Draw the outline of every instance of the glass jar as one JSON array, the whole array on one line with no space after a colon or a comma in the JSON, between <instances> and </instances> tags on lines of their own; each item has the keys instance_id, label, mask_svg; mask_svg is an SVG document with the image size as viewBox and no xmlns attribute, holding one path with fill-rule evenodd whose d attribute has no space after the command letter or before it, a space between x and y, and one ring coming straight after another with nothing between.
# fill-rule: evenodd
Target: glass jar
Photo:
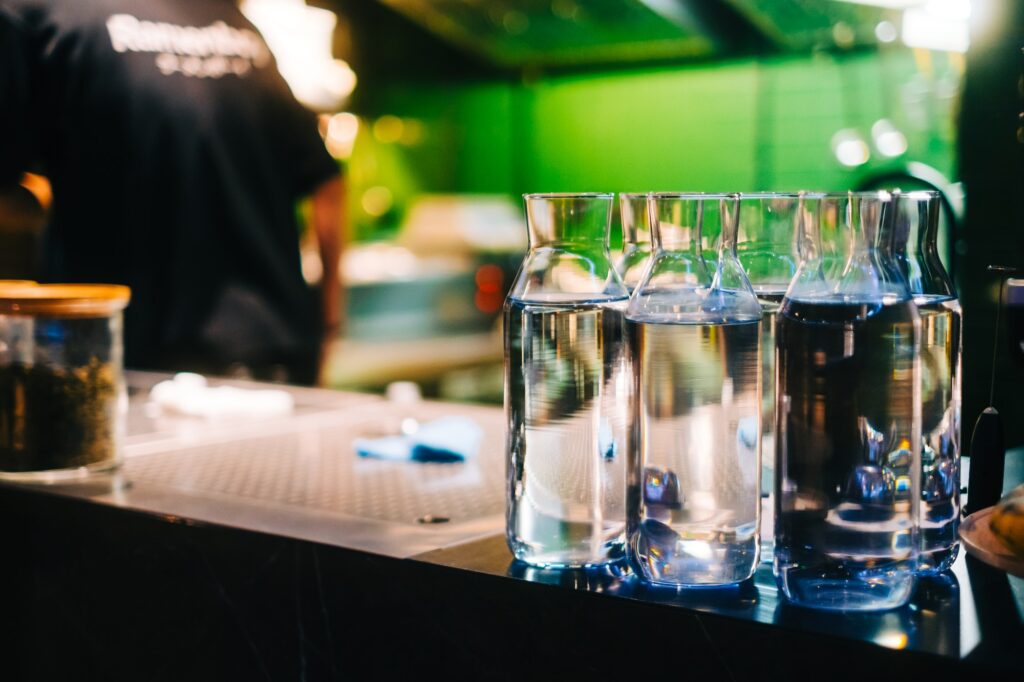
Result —
<instances>
[{"instance_id":1,"label":"glass jar","mask_svg":"<svg viewBox=\"0 0 1024 682\"><path fill-rule=\"evenodd\" d=\"M0 479L39 482L66 480L116 468L121 463L127 399L122 366L122 312L131 295L127 287L111 285L35 285L0 283Z\"/></svg>"},{"instance_id":2,"label":"glass jar","mask_svg":"<svg viewBox=\"0 0 1024 682\"><path fill-rule=\"evenodd\" d=\"M790 601L807 606L835 610L866 611L896 608L908 602L916 583L920 492L920 391L920 317L904 278L880 239L881 219L892 207L888 192L822 196L818 220L807 224L801 234L801 263L778 313L776 349L777 417L774 572L780 589ZM821 238L826 225L841 238Z\"/></svg>"},{"instance_id":3,"label":"glass jar","mask_svg":"<svg viewBox=\"0 0 1024 682\"><path fill-rule=\"evenodd\" d=\"M759 544L761 416L761 308L735 253L737 195L651 194L650 201L655 254L645 276L633 292L627 312L627 330L634 366L633 436L630 450L627 507L628 552L631 562L644 582L672 586L706 586L736 584L750 577L756 568ZM718 237L716 254L703 253L712 233Z\"/></svg>"},{"instance_id":4,"label":"glass jar","mask_svg":"<svg viewBox=\"0 0 1024 682\"><path fill-rule=\"evenodd\" d=\"M629 296L610 259L609 238L613 194L533 194L525 196L530 247L506 300L504 312L505 354L505 406L507 422L507 541L516 559L538 566L576 568L606 564L624 558L625 486L629 375L624 339L624 310Z\"/></svg>"}]
</instances>

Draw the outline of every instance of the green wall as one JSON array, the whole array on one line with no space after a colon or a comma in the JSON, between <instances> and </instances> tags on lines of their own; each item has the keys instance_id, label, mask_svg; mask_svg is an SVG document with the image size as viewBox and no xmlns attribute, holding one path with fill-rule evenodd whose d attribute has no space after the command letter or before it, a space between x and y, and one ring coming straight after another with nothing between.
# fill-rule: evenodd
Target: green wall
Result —
<instances>
[{"instance_id":1,"label":"green wall","mask_svg":"<svg viewBox=\"0 0 1024 682\"><path fill-rule=\"evenodd\" d=\"M424 135L414 144L358 144L351 167L373 167L372 183L397 184L396 208L420 191L518 194L541 191L633 191L648 190L735 191L812 189L844 191L871 173L913 160L929 164L951 179L954 172L954 116L960 66L947 55L896 48L839 57L829 54L596 73L538 76L516 81L394 84L380 90L364 114L370 119L388 113L421 123ZM874 120L889 117L908 138L909 152L897 160L882 159L873 149L870 163L853 171L838 165L829 142L839 128L856 127L867 137ZM405 167L394 179L380 166L380 154Z\"/></svg>"}]
</instances>

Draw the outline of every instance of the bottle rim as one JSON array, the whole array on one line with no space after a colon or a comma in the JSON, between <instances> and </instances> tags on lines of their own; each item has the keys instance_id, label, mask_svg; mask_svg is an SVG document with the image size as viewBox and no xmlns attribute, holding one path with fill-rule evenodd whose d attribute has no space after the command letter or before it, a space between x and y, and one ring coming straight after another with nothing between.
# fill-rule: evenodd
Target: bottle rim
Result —
<instances>
[{"instance_id":1,"label":"bottle rim","mask_svg":"<svg viewBox=\"0 0 1024 682\"><path fill-rule=\"evenodd\" d=\"M803 191L787 192L761 191L755 192L742 192L738 194L741 201L747 199L759 200L770 199L798 199L804 197L814 197L816 193Z\"/></svg>"},{"instance_id":2,"label":"bottle rim","mask_svg":"<svg viewBox=\"0 0 1024 682\"><path fill-rule=\"evenodd\" d=\"M552 193L527 193L522 195L525 200L541 199L587 199L591 198L596 199L612 199L615 195L611 192L587 192L575 193L571 192L565 193L556 192Z\"/></svg>"},{"instance_id":3,"label":"bottle rim","mask_svg":"<svg viewBox=\"0 0 1024 682\"><path fill-rule=\"evenodd\" d=\"M920 200L929 200L938 199L943 196L940 192L933 190L923 190L901 191L897 189L895 191L901 199Z\"/></svg>"},{"instance_id":4,"label":"bottle rim","mask_svg":"<svg viewBox=\"0 0 1024 682\"><path fill-rule=\"evenodd\" d=\"M806 195L814 198L835 200L838 199L877 199L885 201L892 201L894 197L893 193L887 190L873 190L871 191L858 191L810 193Z\"/></svg>"},{"instance_id":5,"label":"bottle rim","mask_svg":"<svg viewBox=\"0 0 1024 682\"><path fill-rule=\"evenodd\" d=\"M696 200L736 199L740 197L740 193L715 193L693 192L652 192L647 194L648 197L654 199L673 199Z\"/></svg>"}]
</instances>

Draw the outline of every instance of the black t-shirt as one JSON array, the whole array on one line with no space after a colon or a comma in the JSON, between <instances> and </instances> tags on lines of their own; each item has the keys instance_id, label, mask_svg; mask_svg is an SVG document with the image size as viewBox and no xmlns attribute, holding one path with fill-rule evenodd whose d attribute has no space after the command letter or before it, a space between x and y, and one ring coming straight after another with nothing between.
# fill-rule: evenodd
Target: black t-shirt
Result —
<instances>
[{"instance_id":1,"label":"black t-shirt","mask_svg":"<svg viewBox=\"0 0 1024 682\"><path fill-rule=\"evenodd\" d=\"M0 0L0 122L5 140L0 149L0 183L36 167L50 177L54 192L53 214L45 239L44 280L123 283L133 287L133 301L126 314L126 361L129 366L156 367L176 349L201 346L215 311L236 313L226 332L236 337L240 361L315 351L318 338L318 310L301 275L295 209L297 200L339 172L317 133L314 115L298 103L279 74L264 41L231 0Z\"/></svg>"}]
</instances>

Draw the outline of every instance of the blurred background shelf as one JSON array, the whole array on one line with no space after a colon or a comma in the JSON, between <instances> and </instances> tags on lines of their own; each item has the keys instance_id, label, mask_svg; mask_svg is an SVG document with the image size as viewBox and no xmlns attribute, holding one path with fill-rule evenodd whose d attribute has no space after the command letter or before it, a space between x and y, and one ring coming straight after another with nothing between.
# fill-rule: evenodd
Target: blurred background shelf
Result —
<instances>
[{"instance_id":1,"label":"blurred background shelf","mask_svg":"<svg viewBox=\"0 0 1024 682\"><path fill-rule=\"evenodd\" d=\"M380 390L393 381L416 381L428 396L471 402L500 403L502 398L502 373L503 351L501 334L494 332L482 333L390 341L362 341L342 339L334 343L327 369L328 383L332 386L349 389Z\"/></svg>"}]
</instances>

